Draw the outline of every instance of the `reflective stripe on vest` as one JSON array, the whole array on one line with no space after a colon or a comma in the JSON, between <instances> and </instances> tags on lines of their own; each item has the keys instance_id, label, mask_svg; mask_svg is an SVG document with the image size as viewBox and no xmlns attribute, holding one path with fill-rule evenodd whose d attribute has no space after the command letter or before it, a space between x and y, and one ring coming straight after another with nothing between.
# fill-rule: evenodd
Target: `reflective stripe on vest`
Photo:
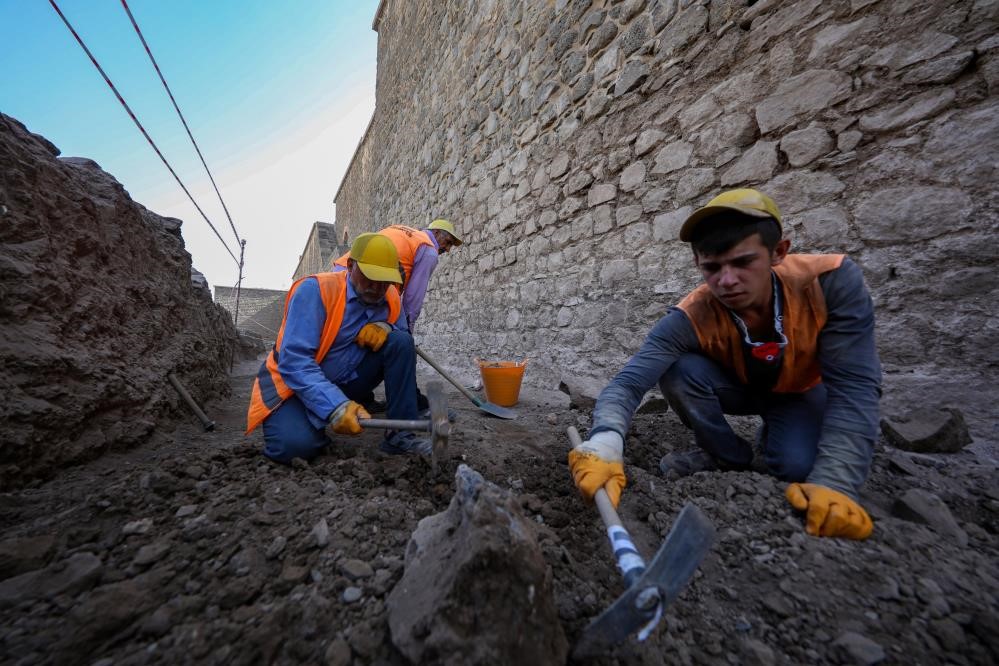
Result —
<instances>
[{"instance_id":1,"label":"reflective stripe on vest","mask_svg":"<svg viewBox=\"0 0 999 666\"><path fill-rule=\"evenodd\" d=\"M315 357L317 364L323 360L335 341L343 318L347 300L347 272L333 273L325 272L302 278L293 283L285 299L284 313L274 346L259 370L253 386L247 417L246 435L250 433L287 399L295 392L285 384L278 369L279 353L283 339L290 300L301 283L310 277L316 278L319 284L322 303L326 312L326 317ZM398 291L393 284L385 294L389 309L388 322L394 324L399 317L401 305Z\"/></svg>"},{"instance_id":2,"label":"reflective stripe on vest","mask_svg":"<svg viewBox=\"0 0 999 666\"><path fill-rule=\"evenodd\" d=\"M773 391L779 393L802 393L821 382L821 372L818 356L818 336L827 319L826 303L818 278L822 274L839 268L846 255L814 255L788 254L782 263L773 269L780 283L783 297L783 324L788 343L785 348L780 373ZM742 337L725 306L712 295L707 285L702 284L683 299L677 306L687 314L693 326L704 354L735 374L742 383L747 383Z\"/></svg>"}]
</instances>

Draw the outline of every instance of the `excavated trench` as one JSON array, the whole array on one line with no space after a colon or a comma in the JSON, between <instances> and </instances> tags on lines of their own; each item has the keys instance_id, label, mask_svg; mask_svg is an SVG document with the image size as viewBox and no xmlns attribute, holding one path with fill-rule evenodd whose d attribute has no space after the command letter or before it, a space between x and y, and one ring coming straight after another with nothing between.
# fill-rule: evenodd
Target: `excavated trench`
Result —
<instances>
[{"instance_id":1,"label":"excavated trench","mask_svg":"<svg viewBox=\"0 0 999 666\"><path fill-rule=\"evenodd\" d=\"M255 362L245 362L232 375L232 397L206 406L219 428L206 434L193 417L155 442L70 469L51 481L0 496L3 538L0 549L0 659L8 663L406 663L390 632L387 599L403 576L407 545L419 520L444 511L454 495L454 472L462 462L506 492L529 524L550 576L557 621L571 646L591 619L615 599L622 589L597 516L577 499L566 471L564 427L585 426L588 414L569 408L566 395L525 389L517 421L489 418L451 389L448 398L458 417L444 471L434 479L425 460L376 453L377 433L338 443L311 465L277 466L259 456L260 438L241 434ZM718 543L647 643L626 645L597 663L645 664L686 663L989 663L999 657L996 571L999 490L994 466L979 464L972 452L919 457L880 447L864 499L878 523L873 537L865 543L809 538L783 500L781 484L755 472L698 474L669 484L652 473L662 452L689 445L688 436L672 414L638 415L627 445L630 483L620 512L644 554L654 553L684 502L697 502L718 528ZM932 492L951 508L954 532L892 516L894 501L912 488ZM476 572L490 579L483 594L452 595L448 612L487 606L498 613L519 603L503 594L520 589L510 566ZM451 636L453 650L485 644L520 655L518 623L469 625L475 630ZM426 653L427 663L461 663L443 653ZM432 578L421 582L430 589L441 581Z\"/></svg>"}]
</instances>

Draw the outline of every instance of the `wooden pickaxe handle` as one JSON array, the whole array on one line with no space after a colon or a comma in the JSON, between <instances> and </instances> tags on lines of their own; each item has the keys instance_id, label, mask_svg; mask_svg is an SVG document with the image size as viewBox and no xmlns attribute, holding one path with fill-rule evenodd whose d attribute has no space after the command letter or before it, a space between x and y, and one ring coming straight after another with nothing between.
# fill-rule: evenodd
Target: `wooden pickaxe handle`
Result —
<instances>
[{"instance_id":1,"label":"wooden pickaxe handle","mask_svg":"<svg viewBox=\"0 0 999 666\"><path fill-rule=\"evenodd\" d=\"M428 420L365 419L358 419L358 423L365 428L369 427L379 429L410 430L415 430L432 432L432 421Z\"/></svg>"}]
</instances>

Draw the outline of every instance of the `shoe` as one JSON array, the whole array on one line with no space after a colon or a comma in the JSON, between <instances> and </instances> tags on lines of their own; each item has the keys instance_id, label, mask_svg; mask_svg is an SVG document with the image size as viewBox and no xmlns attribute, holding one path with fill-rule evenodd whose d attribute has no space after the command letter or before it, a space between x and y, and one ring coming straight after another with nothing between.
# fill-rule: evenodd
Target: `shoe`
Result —
<instances>
[{"instance_id":1,"label":"shoe","mask_svg":"<svg viewBox=\"0 0 999 666\"><path fill-rule=\"evenodd\" d=\"M660 462L660 469L663 475L667 477L682 478L698 472L719 470L719 466L713 458L705 451L701 449L673 453L663 456Z\"/></svg>"},{"instance_id":2,"label":"shoe","mask_svg":"<svg viewBox=\"0 0 999 666\"><path fill-rule=\"evenodd\" d=\"M362 405L370 414L379 413L385 413L387 406L387 402L376 398L370 400L362 403Z\"/></svg>"},{"instance_id":3,"label":"shoe","mask_svg":"<svg viewBox=\"0 0 999 666\"><path fill-rule=\"evenodd\" d=\"M384 453L391 455L414 454L427 456L431 455L433 449L431 440L419 436L415 433L411 431L397 431L393 433L388 433L379 445L379 450Z\"/></svg>"},{"instance_id":4,"label":"shoe","mask_svg":"<svg viewBox=\"0 0 999 666\"><path fill-rule=\"evenodd\" d=\"M431 417L431 411L429 407L428 407L418 412L417 416L417 420L429 420ZM456 420L456 414L453 410L449 409L447 410L448 420L450 423L454 423Z\"/></svg>"}]
</instances>

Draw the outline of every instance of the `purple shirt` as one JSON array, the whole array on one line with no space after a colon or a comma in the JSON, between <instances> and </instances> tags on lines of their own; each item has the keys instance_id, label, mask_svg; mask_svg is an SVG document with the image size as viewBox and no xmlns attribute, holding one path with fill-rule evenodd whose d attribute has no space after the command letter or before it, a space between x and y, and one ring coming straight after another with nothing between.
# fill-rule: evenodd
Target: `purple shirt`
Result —
<instances>
[{"instance_id":1,"label":"purple shirt","mask_svg":"<svg viewBox=\"0 0 999 666\"><path fill-rule=\"evenodd\" d=\"M439 245L431 230L423 230L434 246L420 245L415 254L413 267L405 288L402 301L402 307L408 321L410 332L421 312L423 303L430 278L438 263L439 255Z\"/></svg>"}]
</instances>

